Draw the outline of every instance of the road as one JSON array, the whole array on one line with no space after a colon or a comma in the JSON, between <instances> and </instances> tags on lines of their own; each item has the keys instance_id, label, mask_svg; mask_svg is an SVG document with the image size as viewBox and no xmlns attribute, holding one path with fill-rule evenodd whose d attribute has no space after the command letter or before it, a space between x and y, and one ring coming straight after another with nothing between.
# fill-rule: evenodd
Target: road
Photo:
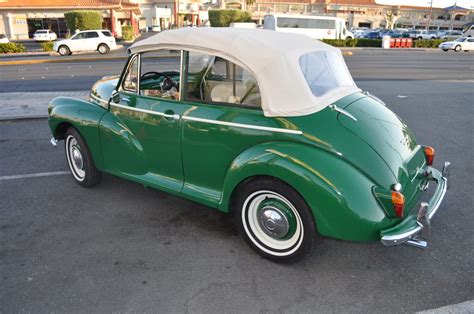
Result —
<instances>
[{"instance_id":1,"label":"road","mask_svg":"<svg viewBox=\"0 0 474 314\"><path fill-rule=\"evenodd\" d=\"M239 237L230 217L198 204L107 175L95 189L84 189L75 184L68 173L62 143L56 149L48 145L50 134L46 119L0 122L0 303L2 312L223 312L310 312L383 313L420 311L474 299L474 222L472 189L473 123L473 100L472 54L408 53L389 54L365 52L347 58L348 64L360 87L378 96L411 127L419 142L437 147L435 166L440 168L444 159L452 162L452 186L433 222L429 248L425 251L406 246L387 248L378 243L354 243L322 238L310 258L293 265L281 265L259 258ZM92 64L55 64L64 76L45 79L25 80L24 84L8 86L17 90L71 88L87 89L96 78L121 71L122 62L101 62ZM24 68L32 78L43 70L35 65ZM10 177L17 175L57 172L43 177ZM9 82L13 82L15 71L1 70ZM71 72L78 76L66 81Z\"/></svg>"}]
</instances>

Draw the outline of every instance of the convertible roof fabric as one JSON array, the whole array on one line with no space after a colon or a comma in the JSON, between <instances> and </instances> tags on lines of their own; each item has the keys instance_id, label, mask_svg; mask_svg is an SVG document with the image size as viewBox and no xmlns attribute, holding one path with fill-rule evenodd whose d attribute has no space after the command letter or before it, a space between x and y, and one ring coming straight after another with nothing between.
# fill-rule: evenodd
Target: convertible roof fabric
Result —
<instances>
[{"instance_id":1,"label":"convertible roof fabric","mask_svg":"<svg viewBox=\"0 0 474 314\"><path fill-rule=\"evenodd\" d=\"M171 49L195 51L223 57L244 67L254 75L259 85L263 110L265 115L270 117L281 116L301 116L317 112L336 101L355 92L360 91L355 84L346 66L340 50L304 35L285 33L261 29L225 28L182 28L175 30L168 30L133 44L128 50L132 53L136 53L161 49ZM327 78L332 79L329 89L321 95L317 96L310 86L314 81L323 79L321 85L328 85ZM317 53L318 57L312 59L311 64L304 60L305 67L311 66L303 71L301 66L300 57L310 53ZM323 72L330 73L330 76L319 74Z\"/></svg>"}]
</instances>

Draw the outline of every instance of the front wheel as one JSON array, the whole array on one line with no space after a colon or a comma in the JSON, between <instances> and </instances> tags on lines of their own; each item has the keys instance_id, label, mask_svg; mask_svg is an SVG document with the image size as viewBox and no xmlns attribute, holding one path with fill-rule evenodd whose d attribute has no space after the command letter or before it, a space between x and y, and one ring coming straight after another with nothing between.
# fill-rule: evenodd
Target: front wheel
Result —
<instances>
[{"instance_id":1,"label":"front wheel","mask_svg":"<svg viewBox=\"0 0 474 314\"><path fill-rule=\"evenodd\" d=\"M316 235L316 226L309 207L303 199L293 188L278 180L270 178L252 180L239 189L237 199L235 203L237 213L239 220L241 234L244 239L257 253L266 258L278 262L295 262L302 259L311 253Z\"/></svg>"},{"instance_id":2,"label":"front wheel","mask_svg":"<svg viewBox=\"0 0 474 314\"><path fill-rule=\"evenodd\" d=\"M58 52L61 56L69 55L71 52L69 48L67 46L63 45L59 47Z\"/></svg>"},{"instance_id":3,"label":"front wheel","mask_svg":"<svg viewBox=\"0 0 474 314\"><path fill-rule=\"evenodd\" d=\"M449 50L447 49L441 49L445 52L447 52Z\"/></svg>"},{"instance_id":4,"label":"front wheel","mask_svg":"<svg viewBox=\"0 0 474 314\"><path fill-rule=\"evenodd\" d=\"M454 51L458 52L461 51L461 47L462 46L458 45L454 48Z\"/></svg>"},{"instance_id":5,"label":"front wheel","mask_svg":"<svg viewBox=\"0 0 474 314\"><path fill-rule=\"evenodd\" d=\"M109 52L110 50L110 48L105 44L100 44L97 49L100 54L105 54Z\"/></svg>"},{"instance_id":6,"label":"front wheel","mask_svg":"<svg viewBox=\"0 0 474 314\"><path fill-rule=\"evenodd\" d=\"M71 127L66 131L65 140L65 148L67 161L72 175L75 181L83 187L91 187L99 183L103 174L96 168L92 158L92 156L87 145L82 137L77 130Z\"/></svg>"}]
</instances>

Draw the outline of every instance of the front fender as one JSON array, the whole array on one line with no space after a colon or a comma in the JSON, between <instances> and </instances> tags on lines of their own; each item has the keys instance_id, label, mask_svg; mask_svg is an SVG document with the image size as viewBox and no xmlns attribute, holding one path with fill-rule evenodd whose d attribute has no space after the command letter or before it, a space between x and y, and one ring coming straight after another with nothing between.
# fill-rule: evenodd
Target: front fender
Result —
<instances>
[{"instance_id":1,"label":"front fender","mask_svg":"<svg viewBox=\"0 0 474 314\"><path fill-rule=\"evenodd\" d=\"M288 142L273 142L257 145L243 152L233 161L226 174L223 195L219 208L223 212L228 212L233 190L243 181L254 176L265 175L275 177L289 184L305 199L312 211L319 233L325 236L354 241L379 241L380 231L396 223L388 218L375 199L372 192L374 184L367 176L338 156L327 151L303 144Z\"/></svg>"},{"instance_id":2,"label":"front fender","mask_svg":"<svg viewBox=\"0 0 474 314\"><path fill-rule=\"evenodd\" d=\"M95 165L99 169L103 169L103 160L100 142L99 127L100 121L103 115L107 112L106 108L94 104L87 101L77 99L68 97L57 97L49 104L48 111L49 116L48 118L49 126L55 139L63 139L63 132L65 132L65 126L69 124L75 127L85 140L92 155Z\"/></svg>"}]
</instances>

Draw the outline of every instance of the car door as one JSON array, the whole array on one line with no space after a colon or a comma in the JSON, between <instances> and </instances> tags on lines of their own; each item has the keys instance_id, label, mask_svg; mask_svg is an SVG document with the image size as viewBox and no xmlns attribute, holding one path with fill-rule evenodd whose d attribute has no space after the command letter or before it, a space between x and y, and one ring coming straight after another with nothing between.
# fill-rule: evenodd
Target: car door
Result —
<instances>
[{"instance_id":1,"label":"car door","mask_svg":"<svg viewBox=\"0 0 474 314\"><path fill-rule=\"evenodd\" d=\"M97 50L99 37L98 33L95 31L87 31L89 32L85 32L85 38L83 41L84 45L84 49L82 50L90 51Z\"/></svg>"},{"instance_id":2,"label":"car door","mask_svg":"<svg viewBox=\"0 0 474 314\"><path fill-rule=\"evenodd\" d=\"M183 130L182 141L182 150L185 181L182 192L186 197L197 200L211 206L216 206L220 200L226 174L233 161L244 151L258 144L276 140L284 140L292 131L287 129L286 120L264 117L260 104L260 94L258 84L252 74L242 67L224 58L196 52L185 52L183 58L184 70L182 93L183 101L192 107L182 115Z\"/></svg>"},{"instance_id":3,"label":"car door","mask_svg":"<svg viewBox=\"0 0 474 314\"><path fill-rule=\"evenodd\" d=\"M109 103L109 112L102 118L100 131L104 160L106 171L141 182L172 193L179 193L183 184L183 172L181 156L181 114L191 106L182 105L179 99L180 63L181 54L165 59L138 55L132 56L114 95ZM148 73L169 73L168 77L172 77L174 85L171 91L162 92L163 76ZM141 63L146 58L147 62Z\"/></svg>"},{"instance_id":4,"label":"car door","mask_svg":"<svg viewBox=\"0 0 474 314\"><path fill-rule=\"evenodd\" d=\"M467 47L463 49L468 50L474 50L474 38L468 37L465 44L466 44Z\"/></svg>"},{"instance_id":5,"label":"car door","mask_svg":"<svg viewBox=\"0 0 474 314\"><path fill-rule=\"evenodd\" d=\"M80 51L84 50L84 44L85 36L85 32L81 32L79 33L78 33L72 37L69 43L69 47L71 51Z\"/></svg>"}]
</instances>

